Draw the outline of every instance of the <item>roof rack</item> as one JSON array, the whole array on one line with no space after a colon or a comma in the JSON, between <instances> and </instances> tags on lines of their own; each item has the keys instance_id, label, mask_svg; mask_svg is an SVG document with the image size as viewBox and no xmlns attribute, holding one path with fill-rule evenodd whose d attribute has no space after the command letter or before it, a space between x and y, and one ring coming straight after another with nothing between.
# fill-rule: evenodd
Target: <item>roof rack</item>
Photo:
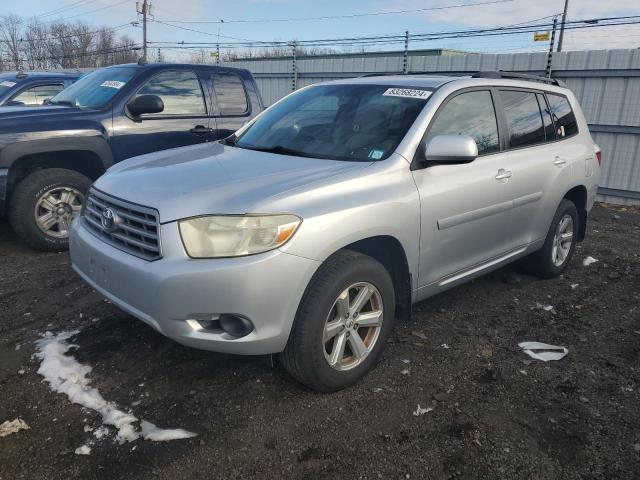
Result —
<instances>
[{"instance_id":1,"label":"roof rack","mask_svg":"<svg viewBox=\"0 0 640 480\"><path fill-rule=\"evenodd\" d=\"M561 80L555 78L551 78L534 75L511 72L499 70L500 71L481 71L472 75L472 78L508 79L516 79L530 81L535 81L563 87L566 86Z\"/></svg>"}]
</instances>

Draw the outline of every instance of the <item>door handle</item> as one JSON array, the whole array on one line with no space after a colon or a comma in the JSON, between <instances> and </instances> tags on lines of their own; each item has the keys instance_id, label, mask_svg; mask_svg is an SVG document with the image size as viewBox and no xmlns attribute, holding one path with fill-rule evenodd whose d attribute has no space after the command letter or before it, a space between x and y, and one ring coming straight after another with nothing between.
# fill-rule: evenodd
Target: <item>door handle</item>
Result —
<instances>
[{"instance_id":1,"label":"door handle","mask_svg":"<svg viewBox=\"0 0 640 480\"><path fill-rule=\"evenodd\" d=\"M212 129L201 125L198 125L189 130L191 131L189 132L200 135L210 133L212 132Z\"/></svg>"},{"instance_id":2,"label":"door handle","mask_svg":"<svg viewBox=\"0 0 640 480\"><path fill-rule=\"evenodd\" d=\"M554 165L560 167L566 164L567 162L566 160L558 156L555 157Z\"/></svg>"},{"instance_id":3,"label":"door handle","mask_svg":"<svg viewBox=\"0 0 640 480\"><path fill-rule=\"evenodd\" d=\"M496 180L506 180L512 177L512 172L508 170L503 169L499 169L498 173L495 177Z\"/></svg>"}]
</instances>

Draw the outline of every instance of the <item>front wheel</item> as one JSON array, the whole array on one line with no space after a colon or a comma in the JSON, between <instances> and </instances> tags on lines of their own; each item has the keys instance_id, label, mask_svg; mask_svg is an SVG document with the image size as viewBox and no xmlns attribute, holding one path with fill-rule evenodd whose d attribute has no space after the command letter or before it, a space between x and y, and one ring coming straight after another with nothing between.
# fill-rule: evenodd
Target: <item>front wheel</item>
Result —
<instances>
[{"instance_id":1,"label":"front wheel","mask_svg":"<svg viewBox=\"0 0 640 480\"><path fill-rule=\"evenodd\" d=\"M70 223L80 213L86 192L90 186L91 180L80 173L65 169L51 168L36 171L28 175L15 187L10 202L9 217L11 225L18 236L33 248L46 251L62 251L67 249Z\"/></svg>"},{"instance_id":2,"label":"front wheel","mask_svg":"<svg viewBox=\"0 0 640 480\"><path fill-rule=\"evenodd\" d=\"M577 210L574 203L567 199L563 199L560 204L555 214L546 238L542 248L525 259L525 266L528 271L542 278L553 278L561 274L566 268L574 252L579 228L579 220Z\"/></svg>"},{"instance_id":3,"label":"front wheel","mask_svg":"<svg viewBox=\"0 0 640 480\"><path fill-rule=\"evenodd\" d=\"M311 280L299 307L288 343L280 358L282 365L295 379L315 390L325 392L336 391L352 385L362 378L378 361L394 321L395 302L393 283L387 270L373 258L356 252L344 250L335 254L325 262Z\"/></svg>"}]
</instances>

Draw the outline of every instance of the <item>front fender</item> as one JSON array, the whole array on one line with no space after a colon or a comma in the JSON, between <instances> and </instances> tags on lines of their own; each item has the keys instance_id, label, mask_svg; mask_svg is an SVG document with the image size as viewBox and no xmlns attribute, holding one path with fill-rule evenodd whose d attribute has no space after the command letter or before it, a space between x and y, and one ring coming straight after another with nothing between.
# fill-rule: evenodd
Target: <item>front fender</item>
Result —
<instances>
[{"instance_id":1,"label":"front fender","mask_svg":"<svg viewBox=\"0 0 640 480\"><path fill-rule=\"evenodd\" d=\"M2 141L4 145L0 151L0 169L11 167L16 160L24 156L49 152L68 151L87 151L96 154L100 159L105 170L113 164L113 156L104 134L96 130L90 129L80 129L78 130L50 131L46 132L12 133L3 135Z\"/></svg>"}]
</instances>

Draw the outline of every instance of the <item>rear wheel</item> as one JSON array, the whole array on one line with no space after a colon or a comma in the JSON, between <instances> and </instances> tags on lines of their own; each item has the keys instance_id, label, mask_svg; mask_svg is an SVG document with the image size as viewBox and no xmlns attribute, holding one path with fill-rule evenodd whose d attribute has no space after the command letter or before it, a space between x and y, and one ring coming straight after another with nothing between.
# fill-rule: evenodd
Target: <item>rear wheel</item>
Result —
<instances>
[{"instance_id":1,"label":"rear wheel","mask_svg":"<svg viewBox=\"0 0 640 480\"><path fill-rule=\"evenodd\" d=\"M70 224L73 219L80 214L86 192L92 180L77 172L64 169L51 168L37 171L30 174L15 187L10 201L9 218L12 226L17 235L32 247L39 250L50 251L62 251L67 249Z\"/></svg>"},{"instance_id":2,"label":"rear wheel","mask_svg":"<svg viewBox=\"0 0 640 480\"><path fill-rule=\"evenodd\" d=\"M557 210L542 248L525 259L525 266L528 271L543 278L552 278L561 274L566 268L575 249L579 228L579 220L577 210L574 203L567 199L563 199Z\"/></svg>"},{"instance_id":3,"label":"rear wheel","mask_svg":"<svg viewBox=\"0 0 640 480\"><path fill-rule=\"evenodd\" d=\"M298 311L286 349L280 356L281 364L297 380L315 390L326 392L336 391L354 384L360 379L377 363L394 321L395 302L393 285L390 275L382 265L371 257L351 251L341 251L332 256L322 265L309 284Z\"/></svg>"}]
</instances>

